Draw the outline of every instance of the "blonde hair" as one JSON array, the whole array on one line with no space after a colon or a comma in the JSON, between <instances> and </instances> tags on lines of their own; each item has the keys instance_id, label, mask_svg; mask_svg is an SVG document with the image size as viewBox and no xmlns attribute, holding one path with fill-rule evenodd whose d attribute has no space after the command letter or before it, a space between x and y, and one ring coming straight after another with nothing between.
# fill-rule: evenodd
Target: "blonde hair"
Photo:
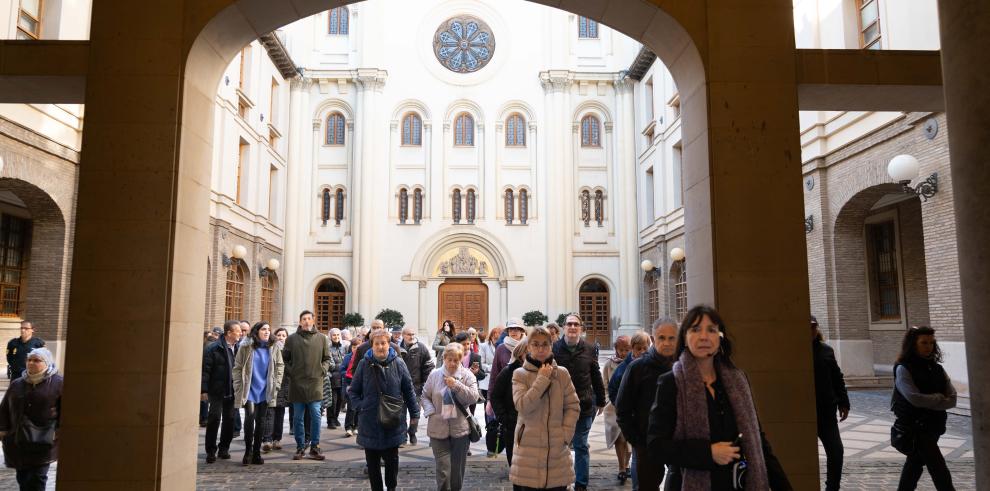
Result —
<instances>
[{"instance_id":1,"label":"blonde hair","mask_svg":"<svg viewBox=\"0 0 990 491\"><path fill-rule=\"evenodd\" d=\"M555 341L550 331L546 327L542 326L537 326L532 328L532 330L526 339L531 342L534 338L538 336L542 336L546 337L549 342L552 343Z\"/></svg>"},{"instance_id":2,"label":"blonde hair","mask_svg":"<svg viewBox=\"0 0 990 491\"><path fill-rule=\"evenodd\" d=\"M448 356L453 353L457 355L458 360L462 359L464 355L464 349L462 345L458 343L450 343L445 346L442 356L442 360L446 360Z\"/></svg>"},{"instance_id":3,"label":"blonde hair","mask_svg":"<svg viewBox=\"0 0 990 491\"><path fill-rule=\"evenodd\" d=\"M650 337L647 333L643 332L636 332L632 337L630 342L631 346L636 347L634 346L644 345L649 346L650 341Z\"/></svg>"}]
</instances>

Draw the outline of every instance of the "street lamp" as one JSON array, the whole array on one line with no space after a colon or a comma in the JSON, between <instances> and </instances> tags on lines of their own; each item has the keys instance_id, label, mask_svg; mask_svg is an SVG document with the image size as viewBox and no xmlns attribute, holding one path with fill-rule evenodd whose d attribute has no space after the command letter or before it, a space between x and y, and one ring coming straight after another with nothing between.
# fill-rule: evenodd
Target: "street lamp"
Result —
<instances>
[{"instance_id":1,"label":"street lamp","mask_svg":"<svg viewBox=\"0 0 990 491\"><path fill-rule=\"evenodd\" d=\"M265 263L264 267L259 268L259 277L266 277L271 274L275 272L280 266L280 262L275 258L271 258Z\"/></svg>"},{"instance_id":2,"label":"street lamp","mask_svg":"<svg viewBox=\"0 0 990 491\"><path fill-rule=\"evenodd\" d=\"M232 249L229 258L225 252L222 256L222 261L224 266L229 267L233 265L236 260L241 260L247 255L247 250L244 246L240 245L235 245Z\"/></svg>"},{"instance_id":3,"label":"street lamp","mask_svg":"<svg viewBox=\"0 0 990 491\"><path fill-rule=\"evenodd\" d=\"M676 248L671 249L669 255L671 259L676 262L679 261L683 261L686 257L683 249L679 247L674 247Z\"/></svg>"},{"instance_id":4,"label":"street lamp","mask_svg":"<svg viewBox=\"0 0 990 491\"><path fill-rule=\"evenodd\" d=\"M925 202L936 194L938 187L938 180L937 173L933 172L929 177L922 181L915 187L910 186L911 181L919 175L920 167L920 163L915 157L905 154L901 154L896 156L889 161L887 168L888 175L894 180L901 184L903 192L920 196Z\"/></svg>"}]
</instances>

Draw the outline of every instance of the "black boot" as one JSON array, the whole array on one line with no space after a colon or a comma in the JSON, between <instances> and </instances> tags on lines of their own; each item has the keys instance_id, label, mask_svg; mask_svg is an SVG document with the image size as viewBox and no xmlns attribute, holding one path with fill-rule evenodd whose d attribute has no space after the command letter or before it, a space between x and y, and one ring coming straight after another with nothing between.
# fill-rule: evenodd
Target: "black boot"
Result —
<instances>
[{"instance_id":1,"label":"black boot","mask_svg":"<svg viewBox=\"0 0 990 491\"><path fill-rule=\"evenodd\" d=\"M242 459L242 464L243 466L247 466L251 463L251 459L252 455L250 451L246 450L244 455Z\"/></svg>"}]
</instances>

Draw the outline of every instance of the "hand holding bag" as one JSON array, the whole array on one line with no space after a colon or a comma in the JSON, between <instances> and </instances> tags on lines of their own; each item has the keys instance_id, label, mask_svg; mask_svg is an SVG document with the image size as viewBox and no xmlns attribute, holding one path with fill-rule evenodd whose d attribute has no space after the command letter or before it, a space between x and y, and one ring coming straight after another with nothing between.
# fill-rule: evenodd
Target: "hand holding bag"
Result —
<instances>
[{"instance_id":1,"label":"hand holding bag","mask_svg":"<svg viewBox=\"0 0 990 491\"><path fill-rule=\"evenodd\" d=\"M454 403L466 418L469 428L469 438L472 443L480 441L482 434L481 429L479 424L473 415L469 414L465 408L460 402L454 394L453 397Z\"/></svg>"},{"instance_id":2,"label":"hand holding bag","mask_svg":"<svg viewBox=\"0 0 990 491\"><path fill-rule=\"evenodd\" d=\"M372 370L371 376L379 393L379 401L377 418L380 426L386 430L394 430L400 426L405 410L405 401L400 397L395 397L384 393L381 389L379 379L379 371L381 372L381 376L384 377L384 369L379 363L372 363L371 366L378 368Z\"/></svg>"}]
</instances>

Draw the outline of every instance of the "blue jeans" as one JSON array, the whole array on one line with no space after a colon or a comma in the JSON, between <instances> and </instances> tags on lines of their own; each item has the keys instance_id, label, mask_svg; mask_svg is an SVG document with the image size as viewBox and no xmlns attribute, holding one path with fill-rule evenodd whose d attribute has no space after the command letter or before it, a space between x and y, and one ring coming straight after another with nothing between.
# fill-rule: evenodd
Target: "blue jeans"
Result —
<instances>
[{"instance_id":1,"label":"blue jeans","mask_svg":"<svg viewBox=\"0 0 990 491\"><path fill-rule=\"evenodd\" d=\"M576 478L575 484L587 487L589 480L589 467L590 461L588 439L594 416L579 417L576 425L572 445L574 452L575 466L574 464Z\"/></svg>"},{"instance_id":2,"label":"blue jeans","mask_svg":"<svg viewBox=\"0 0 990 491\"><path fill-rule=\"evenodd\" d=\"M320 416L321 404L320 400L302 403L292 402L293 412L293 435L297 445L297 449L301 449L306 448L304 424L304 415L307 411L310 416L310 434L312 446L319 446L321 420Z\"/></svg>"},{"instance_id":3,"label":"blue jeans","mask_svg":"<svg viewBox=\"0 0 990 491\"><path fill-rule=\"evenodd\" d=\"M633 491L638 491L639 487L638 485L637 464L638 460L636 448L633 448L632 453L630 468L632 483L632 487Z\"/></svg>"}]
</instances>

